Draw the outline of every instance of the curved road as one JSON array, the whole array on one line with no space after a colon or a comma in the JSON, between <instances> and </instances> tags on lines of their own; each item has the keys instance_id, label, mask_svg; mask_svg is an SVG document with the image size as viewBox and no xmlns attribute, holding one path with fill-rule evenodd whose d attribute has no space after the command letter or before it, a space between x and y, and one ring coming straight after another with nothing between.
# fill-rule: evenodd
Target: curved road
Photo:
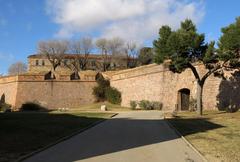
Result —
<instances>
[{"instance_id":1,"label":"curved road","mask_svg":"<svg viewBox=\"0 0 240 162\"><path fill-rule=\"evenodd\" d=\"M92 128L52 147L25 160L25 162L70 162L74 161L91 162L199 162L203 161L200 156L187 145L168 125L162 118L162 113L158 111L146 111L141 112L125 112L121 113L112 119L104 122Z\"/></svg>"}]
</instances>

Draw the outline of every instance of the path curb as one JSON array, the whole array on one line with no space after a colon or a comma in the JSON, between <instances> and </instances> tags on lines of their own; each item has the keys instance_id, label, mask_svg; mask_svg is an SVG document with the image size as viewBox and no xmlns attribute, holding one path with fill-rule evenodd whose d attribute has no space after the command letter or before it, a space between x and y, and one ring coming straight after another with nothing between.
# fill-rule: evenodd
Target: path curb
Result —
<instances>
[{"instance_id":1,"label":"path curb","mask_svg":"<svg viewBox=\"0 0 240 162\"><path fill-rule=\"evenodd\" d=\"M180 136L186 144L192 148L203 160L204 162L208 162L208 161L195 147L181 134L168 120L164 118L164 119L167 123L169 126L170 127L174 130L176 134Z\"/></svg>"},{"instance_id":2,"label":"path curb","mask_svg":"<svg viewBox=\"0 0 240 162\"><path fill-rule=\"evenodd\" d=\"M61 138L58 140L46 146L44 146L44 147L32 152L17 159L15 162L20 162L32 156L45 150L62 142L71 138L72 137L77 135L97 125L105 121L110 120L108 119L102 119L98 121L93 123L86 127L82 129L76 131L71 134ZM119 114L117 113L113 114L111 117L110 115L110 119L111 119L117 115Z\"/></svg>"}]
</instances>

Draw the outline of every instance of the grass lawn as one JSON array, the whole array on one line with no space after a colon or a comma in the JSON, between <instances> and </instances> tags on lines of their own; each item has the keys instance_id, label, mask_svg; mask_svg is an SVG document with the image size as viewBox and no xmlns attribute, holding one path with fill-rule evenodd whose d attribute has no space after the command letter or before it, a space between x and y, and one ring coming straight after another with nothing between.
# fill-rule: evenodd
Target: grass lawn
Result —
<instances>
[{"instance_id":1,"label":"grass lawn","mask_svg":"<svg viewBox=\"0 0 240 162\"><path fill-rule=\"evenodd\" d=\"M199 117L193 112L182 112L178 113L176 118L166 119L191 143L210 161L216 162L220 161L229 162L240 162L240 112L234 113L232 114L223 112L213 111L205 111L203 117Z\"/></svg>"},{"instance_id":2,"label":"grass lawn","mask_svg":"<svg viewBox=\"0 0 240 162\"><path fill-rule=\"evenodd\" d=\"M78 130L85 128L91 124L100 120L106 119L111 117L114 113L96 113L73 112L71 113L0 113L0 161L13 161L24 155L43 147L48 145Z\"/></svg>"}]
</instances>

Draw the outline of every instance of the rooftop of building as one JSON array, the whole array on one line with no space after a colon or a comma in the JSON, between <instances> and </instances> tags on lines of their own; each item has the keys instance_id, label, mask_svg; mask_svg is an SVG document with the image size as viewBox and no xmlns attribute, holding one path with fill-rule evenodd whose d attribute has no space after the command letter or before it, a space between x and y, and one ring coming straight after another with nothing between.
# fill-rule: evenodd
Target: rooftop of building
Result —
<instances>
[{"instance_id":1,"label":"rooftop of building","mask_svg":"<svg viewBox=\"0 0 240 162\"><path fill-rule=\"evenodd\" d=\"M65 59L73 59L81 57L80 58L82 57L83 58L87 56L84 54L64 54L63 57ZM47 56L43 54L32 54L34 55L30 55L29 54L28 59L47 59ZM88 57L90 59L102 59L102 54L89 54ZM126 59L126 56L124 55L120 55L118 56L119 58L122 57L124 59ZM108 56L110 57L109 54Z\"/></svg>"}]
</instances>

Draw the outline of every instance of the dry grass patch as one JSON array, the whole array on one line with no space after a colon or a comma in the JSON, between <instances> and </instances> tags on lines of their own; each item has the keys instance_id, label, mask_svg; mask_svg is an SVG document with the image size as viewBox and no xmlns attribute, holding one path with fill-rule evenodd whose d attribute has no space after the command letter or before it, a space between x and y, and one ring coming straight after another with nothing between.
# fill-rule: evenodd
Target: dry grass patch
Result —
<instances>
[{"instance_id":1,"label":"dry grass patch","mask_svg":"<svg viewBox=\"0 0 240 162\"><path fill-rule=\"evenodd\" d=\"M216 111L205 111L202 117L197 116L195 112L182 112L177 114L176 118L168 119L175 128L186 137L186 139L190 142L210 161L218 162L222 161L227 162L240 162L240 112L232 113L228 113Z\"/></svg>"}]
</instances>

